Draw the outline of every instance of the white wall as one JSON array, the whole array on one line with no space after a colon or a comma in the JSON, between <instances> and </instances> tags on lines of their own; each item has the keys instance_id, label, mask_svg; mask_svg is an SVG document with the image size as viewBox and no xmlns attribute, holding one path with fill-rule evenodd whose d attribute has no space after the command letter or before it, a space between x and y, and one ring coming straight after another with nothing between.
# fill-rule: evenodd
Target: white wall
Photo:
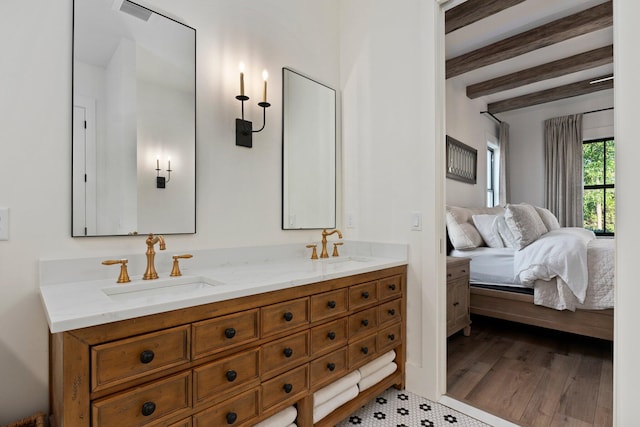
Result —
<instances>
[{"instance_id":1,"label":"white wall","mask_svg":"<svg viewBox=\"0 0 640 427\"><path fill-rule=\"evenodd\" d=\"M508 112L500 113L499 117L510 124L510 165L511 203L527 202L538 206L545 206L544 201L544 120L551 118L597 110L614 106L614 99L613 89L590 94ZM584 140L613 136L613 110L583 115L583 136Z\"/></svg>"}]
</instances>

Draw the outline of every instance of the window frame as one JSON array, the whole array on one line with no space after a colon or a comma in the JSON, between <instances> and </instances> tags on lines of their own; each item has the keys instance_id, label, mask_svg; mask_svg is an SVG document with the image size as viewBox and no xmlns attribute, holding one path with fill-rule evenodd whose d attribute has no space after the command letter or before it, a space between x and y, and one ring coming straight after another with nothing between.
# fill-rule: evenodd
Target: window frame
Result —
<instances>
[{"instance_id":1,"label":"window frame","mask_svg":"<svg viewBox=\"0 0 640 427\"><path fill-rule=\"evenodd\" d=\"M603 142L603 174L604 180L606 183L607 171L607 158L606 141L613 141L615 151L615 139L612 135L611 137L605 137L587 140L582 141L583 146L586 144L598 143ZM615 192L615 179L613 184L609 184L603 183L604 184L586 185L584 183L584 177L583 179L583 197L586 190L606 190L613 189ZM603 223L606 230L607 208L606 197L603 197ZM600 232L593 231L598 236L615 236L615 232L606 231ZM583 174L584 172L584 159L583 161ZM584 209L584 199L583 201L583 211Z\"/></svg>"}]
</instances>

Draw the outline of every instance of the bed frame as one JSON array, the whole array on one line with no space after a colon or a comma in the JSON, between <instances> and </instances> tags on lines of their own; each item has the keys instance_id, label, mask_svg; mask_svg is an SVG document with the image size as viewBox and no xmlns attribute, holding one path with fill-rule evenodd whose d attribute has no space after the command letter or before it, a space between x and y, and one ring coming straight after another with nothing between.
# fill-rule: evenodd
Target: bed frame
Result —
<instances>
[{"instance_id":1,"label":"bed frame","mask_svg":"<svg viewBox=\"0 0 640 427\"><path fill-rule=\"evenodd\" d=\"M613 341L613 309L599 310L578 310L574 312L566 310L561 311L534 304L532 295L482 288L470 287L470 310L472 314L482 315L551 329Z\"/></svg>"}]
</instances>

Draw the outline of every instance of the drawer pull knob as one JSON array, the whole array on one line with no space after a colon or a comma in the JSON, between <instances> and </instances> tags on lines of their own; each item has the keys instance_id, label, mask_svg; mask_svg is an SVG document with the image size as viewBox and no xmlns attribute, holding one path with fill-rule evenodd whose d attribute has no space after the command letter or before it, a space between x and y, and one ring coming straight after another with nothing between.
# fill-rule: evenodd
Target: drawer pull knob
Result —
<instances>
[{"instance_id":1,"label":"drawer pull knob","mask_svg":"<svg viewBox=\"0 0 640 427\"><path fill-rule=\"evenodd\" d=\"M229 424L230 425L235 423L237 419L237 414L234 412L229 412L228 414L227 412L226 418L227 424Z\"/></svg>"},{"instance_id":2,"label":"drawer pull knob","mask_svg":"<svg viewBox=\"0 0 640 427\"><path fill-rule=\"evenodd\" d=\"M153 402L144 402L142 406L141 412L143 416L148 416L152 415L156 408L156 404Z\"/></svg>"},{"instance_id":3,"label":"drawer pull knob","mask_svg":"<svg viewBox=\"0 0 640 427\"><path fill-rule=\"evenodd\" d=\"M229 370L225 374L228 381L231 382L235 381L237 377L237 372L234 370Z\"/></svg>"},{"instance_id":4,"label":"drawer pull knob","mask_svg":"<svg viewBox=\"0 0 640 427\"><path fill-rule=\"evenodd\" d=\"M336 337L336 333L334 331L330 331L327 335L327 336L330 340L334 340Z\"/></svg>"},{"instance_id":5,"label":"drawer pull knob","mask_svg":"<svg viewBox=\"0 0 640 427\"><path fill-rule=\"evenodd\" d=\"M452 277L452 273L448 273L447 276L447 277L451 278L449 277Z\"/></svg>"},{"instance_id":6,"label":"drawer pull knob","mask_svg":"<svg viewBox=\"0 0 640 427\"><path fill-rule=\"evenodd\" d=\"M330 371L334 371L336 367L335 363L328 363L327 365L327 369Z\"/></svg>"},{"instance_id":7,"label":"drawer pull knob","mask_svg":"<svg viewBox=\"0 0 640 427\"><path fill-rule=\"evenodd\" d=\"M328 301L328 304L327 304L329 308L334 309L336 306L336 301L330 300L332 301Z\"/></svg>"},{"instance_id":8,"label":"drawer pull knob","mask_svg":"<svg viewBox=\"0 0 640 427\"><path fill-rule=\"evenodd\" d=\"M394 316L395 314L395 309L391 309L388 311L389 315Z\"/></svg>"},{"instance_id":9,"label":"drawer pull knob","mask_svg":"<svg viewBox=\"0 0 640 427\"><path fill-rule=\"evenodd\" d=\"M283 318L284 316L284 320L288 322L292 320L293 318L293 313L289 312L285 312Z\"/></svg>"},{"instance_id":10,"label":"drawer pull knob","mask_svg":"<svg viewBox=\"0 0 640 427\"><path fill-rule=\"evenodd\" d=\"M144 350L140 355L140 359L141 363L146 364L150 363L154 358L154 352L151 350Z\"/></svg>"},{"instance_id":11,"label":"drawer pull knob","mask_svg":"<svg viewBox=\"0 0 640 427\"><path fill-rule=\"evenodd\" d=\"M368 347L364 346L366 347L362 347L361 350L361 352L366 355L367 353L368 355Z\"/></svg>"},{"instance_id":12,"label":"drawer pull knob","mask_svg":"<svg viewBox=\"0 0 640 427\"><path fill-rule=\"evenodd\" d=\"M362 323L362 325L366 327L367 325L368 327L369 321L367 319L363 319L361 323Z\"/></svg>"},{"instance_id":13,"label":"drawer pull knob","mask_svg":"<svg viewBox=\"0 0 640 427\"><path fill-rule=\"evenodd\" d=\"M290 394L293 389L293 385L289 383L285 383L287 384L284 384L283 389L287 395L289 392Z\"/></svg>"},{"instance_id":14,"label":"drawer pull knob","mask_svg":"<svg viewBox=\"0 0 640 427\"><path fill-rule=\"evenodd\" d=\"M395 340L395 336L394 334L390 334L389 333L388 338L390 341L394 341Z\"/></svg>"},{"instance_id":15,"label":"drawer pull knob","mask_svg":"<svg viewBox=\"0 0 640 427\"><path fill-rule=\"evenodd\" d=\"M368 299L369 297L369 292L365 291L361 293L361 295L363 299Z\"/></svg>"},{"instance_id":16,"label":"drawer pull knob","mask_svg":"<svg viewBox=\"0 0 640 427\"><path fill-rule=\"evenodd\" d=\"M234 337L236 334L236 330L233 328L227 328L224 333L225 333L226 338L230 339Z\"/></svg>"},{"instance_id":17,"label":"drawer pull knob","mask_svg":"<svg viewBox=\"0 0 640 427\"><path fill-rule=\"evenodd\" d=\"M459 305L459 302L454 302L453 305L454 307Z\"/></svg>"},{"instance_id":18,"label":"drawer pull knob","mask_svg":"<svg viewBox=\"0 0 640 427\"><path fill-rule=\"evenodd\" d=\"M391 284L390 286L389 284L389 289L393 291L397 290L396 289L396 285L395 284Z\"/></svg>"},{"instance_id":19,"label":"drawer pull knob","mask_svg":"<svg viewBox=\"0 0 640 427\"><path fill-rule=\"evenodd\" d=\"M461 269L462 273L466 273L466 269L462 269L462 271Z\"/></svg>"},{"instance_id":20,"label":"drawer pull knob","mask_svg":"<svg viewBox=\"0 0 640 427\"><path fill-rule=\"evenodd\" d=\"M293 349L289 348L285 348L283 352L284 356L288 358L292 356L293 354Z\"/></svg>"}]
</instances>

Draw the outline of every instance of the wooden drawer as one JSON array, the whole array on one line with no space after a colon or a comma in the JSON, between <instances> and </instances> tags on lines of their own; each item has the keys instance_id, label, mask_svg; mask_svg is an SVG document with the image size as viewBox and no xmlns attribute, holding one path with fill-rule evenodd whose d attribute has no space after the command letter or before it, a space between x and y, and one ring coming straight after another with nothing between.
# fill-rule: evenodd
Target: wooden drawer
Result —
<instances>
[{"instance_id":1,"label":"wooden drawer","mask_svg":"<svg viewBox=\"0 0 640 427\"><path fill-rule=\"evenodd\" d=\"M378 280L378 297L381 301L389 298L401 296L402 292L402 277L399 275Z\"/></svg>"},{"instance_id":2,"label":"wooden drawer","mask_svg":"<svg viewBox=\"0 0 640 427\"><path fill-rule=\"evenodd\" d=\"M130 380L186 363L190 362L190 325L186 325L177 327L91 347L91 391L97 391Z\"/></svg>"},{"instance_id":3,"label":"wooden drawer","mask_svg":"<svg viewBox=\"0 0 640 427\"><path fill-rule=\"evenodd\" d=\"M375 303L378 301L377 290L378 281L374 281L352 286L349 289L349 309L352 310L367 306Z\"/></svg>"},{"instance_id":4,"label":"wooden drawer","mask_svg":"<svg viewBox=\"0 0 640 427\"><path fill-rule=\"evenodd\" d=\"M281 332L300 326L309 324L309 298L298 299L268 306L261 308L261 327L262 337Z\"/></svg>"},{"instance_id":5,"label":"wooden drawer","mask_svg":"<svg viewBox=\"0 0 640 427\"><path fill-rule=\"evenodd\" d=\"M191 371L181 373L165 378L134 389L130 391L120 393L92 402L92 426L108 427L117 425L138 426L160 420L165 417L177 417L181 414L188 415L191 409Z\"/></svg>"},{"instance_id":6,"label":"wooden drawer","mask_svg":"<svg viewBox=\"0 0 640 427\"><path fill-rule=\"evenodd\" d=\"M215 402L223 400L235 392L249 387L258 385L259 381L259 349L252 349L227 358L200 366L193 370L194 392L194 406L204 402Z\"/></svg>"},{"instance_id":7,"label":"wooden drawer","mask_svg":"<svg viewBox=\"0 0 640 427\"><path fill-rule=\"evenodd\" d=\"M199 322L193 323L192 327L193 341L193 358L196 359L217 352L228 349L257 340L259 338L258 309L254 309Z\"/></svg>"},{"instance_id":8,"label":"wooden drawer","mask_svg":"<svg viewBox=\"0 0 640 427\"><path fill-rule=\"evenodd\" d=\"M348 349L349 353L349 368L356 367L371 359L375 358L376 354L376 350L377 334L373 334L363 338L350 344Z\"/></svg>"},{"instance_id":9,"label":"wooden drawer","mask_svg":"<svg viewBox=\"0 0 640 427\"><path fill-rule=\"evenodd\" d=\"M395 347L401 343L402 339L402 326L399 322L378 332L377 341L377 350L379 354L385 353L388 350Z\"/></svg>"},{"instance_id":10,"label":"wooden drawer","mask_svg":"<svg viewBox=\"0 0 640 427\"><path fill-rule=\"evenodd\" d=\"M261 387L262 403L263 411L275 405L287 402L293 402L297 400L308 391L309 387L308 378L308 363L295 369L280 375L268 381L262 383Z\"/></svg>"},{"instance_id":11,"label":"wooden drawer","mask_svg":"<svg viewBox=\"0 0 640 427\"><path fill-rule=\"evenodd\" d=\"M346 372L348 363L347 358L348 350L346 346L342 348L317 359L310 363L310 383L312 388L319 385L330 382L333 380L343 376Z\"/></svg>"},{"instance_id":12,"label":"wooden drawer","mask_svg":"<svg viewBox=\"0 0 640 427\"><path fill-rule=\"evenodd\" d=\"M397 299L386 303L382 304L378 307L378 324L381 326L395 322L399 322L402 317L401 309L402 310L402 299Z\"/></svg>"},{"instance_id":13,"label":"wooden drawer","mask_svg":"<svg viewBox=\"0 0 640 427\"><path fill-rule=\"evenodd\" d=\"M348 335L348 319L345 317L332 322L311 328L311 355L314 356L339 347L343 346L347 343Z\"/></svg>"},{"instance_id":14,"label":"wooden drawer","mask_svg":"<svg viewBox=\"0 0 640 427\"><path fill-rule=\"evenodd\" d=\"M346 288L334 291L328 292L311 296L310 301L311 313L310 318L312 322L337 316L346 313L348 309L348 293Z\"/></svg>"},{"instance_id":15,"label":"wooden drawer","mask_svg":"<svg viewBox=\"0 0 640 427\"><path fill-rule=\"evenodd\" d=\"M310 354L309 335L309 331L304 331L285 338L281 339L265 344L261 350L261 367L263 376L270 376L283 371L289 368L308 361Z\"/></svg>"},{"instance_id":16,"label":"wooden drawer","mask_svg":"<svg viewBox=\"0 0 640 427\"><path fill-rule=\"evenodd\" d=\"M349 338L351 338L370 333L377 329L378 321L378 307L372 307L372 308L352 314L348 317L349 325Z\"/></svg>"},{"instance_id":17,"label":"wooden drawer","mask_svg":"<svg viewBox=\"0 0 640 427\"><path fill-rule=\"evenodd\" d=\"M192 427L192 419L190 416L189 418L170 424L168 427Z\"/></svg>"},{"instance_id":18,"label":"wooden drawer","mask_svg":"<svg viewBox=\"0 0 640 427\"><path fill-rule=\"evenodd\" d=\"M259 415L259 389L255 388L230 399L220 404L198 413L193 416L193 427L233 426L239 426L244 424L255 418Z\"/></svg>"},{"instance_id":19,"label":"wooden drawer","mask_svg":"<svg viewBox=\"0 0 640 427\"><path fill-rule=\"evenodd\" d=\"M468 277L470 273L469 272L469 268L470 260L467 258L463 258L447 257L447 280L453 280L459 278Z\"/></svg>"}]
</instances>

